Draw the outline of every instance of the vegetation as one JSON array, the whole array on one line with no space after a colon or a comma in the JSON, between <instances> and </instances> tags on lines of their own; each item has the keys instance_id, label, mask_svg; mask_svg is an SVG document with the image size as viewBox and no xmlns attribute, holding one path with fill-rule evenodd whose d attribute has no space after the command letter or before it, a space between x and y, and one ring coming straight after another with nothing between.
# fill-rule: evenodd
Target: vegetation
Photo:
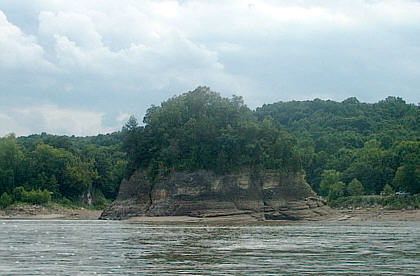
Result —
<instances>
[{"instance_id":1,"label":"vegetation","mask_svg":"<svg viewBox=\"0 0 420 276\"><path fill-rule=\"evenodd\" d=\"M126 161L125 155L120 149L121 140L120 133L116 133L91 137L73 137L48 135L44 134L16 138L13 134L0 139L0 193L4 193L11 197L13 201L42 204L48 202L52 199L58 202L70 202L83 201L83 197L88 193L93 194L98 204L102 204L107 200L103 197L114 199L117 195L119 183L125 174Z\"/></svg>"},{"instance_id":2,"label":"vegetation","mask_svg":"<svg viewBox=\"0 0 420 276\"><path fill-rule=\"evenodd\" d=\"M357 208L376 207L380 207L388 209L420 209L420 195L412 195L402 196L393 194L388 196L375 195L365 196L351 196L338 198L329 202L330 206L338 208Z\"/></svg>"},{"instance_id":3,"label":"vegetation","mask_svg":"<svg viewBox=\"0 0 420 276\"><path fill-rule=\"evenodd\" d=\"M159 106L150 106L140 126L135 117L130 118L120 132L92 137L57 136L45 134L16 138L13 134L0 139L0 205L5 206L14 201L35 203L49 201L68 203L80 202L89 193L93 195L98 205L102 205L116 197L120 181L138 169L147 170L153 178L160 172L178 171L211 170L217 173L228 173L246 168L283 170L288 172L305 171L307 180L315 191L326 198L333 204L345 200L355 201L379 194L391 195L397 191L415 194L420 192L420 111L418 106L405 103L401 98L391 97L374 104L361 103L354 97L341 102L319 100L280 102L263 106L252 111L244 103L241 97L224 98L205 87L199 87L193 91L168 99Z\"/></svg>"},{"instance_id":4,"label":"vegetation","mask_svg":"<svg viewBox=\"0 0 420 276\"><path fill-rule=\"evenodd\" d=\"M0 200L0 206L1 208L5 208L12 204L13 202L13 198L5 192L1 195Z\"/></svg>"},{"instance_id":5,"label":"vegetation","mask_svg":"<svg viewBox=\"0 0 420 276\"><path fill-rule=\"evenodd\" d=\"M159 106L153 106L148 110L144 119L144 126L138 126L135 118L131 118L123 129L124 141L123 145L129 159L129 167L131 171L138 168L149 169L153 173L159 170L184 170L191 171L201 169L212 170L218 173L227 173L246 167L257 169L262 168L295 171L301 169L299 153L296 143L296 139L280 128L277 123L270 118L258 121L251 110L244 105L242 98L234 96L230 99L224 98L205 87L200 87L195 90L170 99L164 102Z\"/></svg>"},{"instance_id":6,"label":"vegetation","mask_svg":"<svg viewBox=\"0 0 420 276\"><path fill-rule=\"evenodd\" d=\"M302 101L280 102L263 106L254 112L260 121L271 118L295 137L302 157L302 163L307 175L307 180L316 192L327 197L330 189L340 180L348 185L355 179L363 185L357 184L357 191L369 194L379 194L387 184L394 190L408 192L412 194L420 193L420 110L418 106L411 104L406 104L401 98L389 97L375 104L360 103L356 98L350 98L342 102L326 101L318 99L311 101ZM354 195L356 183L352 183L351 187L347 187L344 195Z\"/></svg>"},{"instance_id":7,"label":"vegetation","mask_svg":"<svg viewBox=\"0 0 420 276\"><path fill-rule=\"evenodd\" d=\"M347 189L347 195L352 196L358 196L363 195L364 191L363 185L360 181L355 178L348 184Z\"/></svg>"},{"instance_id":8,"label":"vegetation","mask_svg":"<svg viewBox=\"0 0 420 276\"><path fill-rule=\"evenodd\" d=\"M387 196L392 195L395 193L394 189L388 184L387 183L384 187L383 191L380 193Z\"/></svg>"}]
</instances>

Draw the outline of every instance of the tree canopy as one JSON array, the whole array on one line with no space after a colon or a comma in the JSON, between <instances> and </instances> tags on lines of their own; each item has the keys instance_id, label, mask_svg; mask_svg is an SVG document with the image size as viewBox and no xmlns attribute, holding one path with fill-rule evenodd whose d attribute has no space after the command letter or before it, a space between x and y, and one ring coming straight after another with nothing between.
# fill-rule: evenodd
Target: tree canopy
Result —
<instances>
[{"instance_id":1,"label":"tree canopy","mask_svg":"<svg viewBox=\"0 0 420 276\"><path fill-rule=\"evenodd\" d=\"M79 200L82 195L88 192L111 199L115 198L118 192L119 184L126 172L126 157L121 148L121 142L120 133L87 137L73 137L50 135L44 133L40 135L33 135L17 138L13 135L9 135L0 139L0 194L6 193L10 196L19 186L22 191L28 190L28 196L35 195L38 190L47 191L52 194L53 200L61 200L65 198L75 200Z\"/></svg>"},{"instance_id":2,"label":"tree canopy","mask_svg":"<svg viewBox=\"0 0 420 276\"><path fill-rule=\"evenodd\" d=\"M153 106L147 111L143 121L144 126L138 126L132 117L124 127L124 147L127 151L129 159L129 165L133 170L137 168L149 168L153 166L158 166L165 169L182 170L196 170L201 169L212 170L218 173L230 172L245 167L296 170L300 169L300 161L295 139L286 132L280 129L277 123L268 118L262 121L258 121L251 110L244 104L241 97L224 98L206 87L200 87L192 91L172 98L164 102L159 106Z\"/></svg>"},{"instance_id":3,"label":"tree canopy","mask_svg":"<svg viewBox=\"0 0 420 276\"><path fill-rule=\"evenodd\" d=\"M210 170L220 174L234 172L245 168L279 170L294 172L304 169L307 180L316 192L331 199L347 195L378 194L382 191L401 191L420 194L420 106L405 103L400 97L390 97L373 104L362 103L353 97L340 102L322 100L281 102L264 105L252 112L244 103L242 98L237 96L226 98L206 87L199 87L194 90L169 99L148 109L141 124L133 115L119 132L88 137L60 136L43 133L16 138L13 134L0 138L0 193L3 206L10 201L10 196L25 198L30 203L48 200L47 194L52 194L53 200L71 199L76 201L88 192L113 200L117 195L120 182L138 169L148 170L152 176L160 172L177 171Z\"/></svg>"},{"instance_id":4,"label":"tree canopy","mask_svg":"<svg viewBox=\"0 0 420 276\"><path fill-rule=\"evenodd\" d=\"M406 103L400 98L390 96L383 100L373 104L362 103L353 97L340 102L316 99L312 101L301 101L281 102L265 105L257 109L255 114L261 121L268 117L272 118L291 134L296 137L299 148L303 154L303 166L307 174L307 180L317 192L325 192L321 186L324 170L334 170L341 173L339 180L348 184L355 178L362 183L364 191L370 194L379 194L387 183L395 189L413 193L420 193L420 159L420 126L419 122L420 110L418 106Z\"/></svg>"}]
</instances>

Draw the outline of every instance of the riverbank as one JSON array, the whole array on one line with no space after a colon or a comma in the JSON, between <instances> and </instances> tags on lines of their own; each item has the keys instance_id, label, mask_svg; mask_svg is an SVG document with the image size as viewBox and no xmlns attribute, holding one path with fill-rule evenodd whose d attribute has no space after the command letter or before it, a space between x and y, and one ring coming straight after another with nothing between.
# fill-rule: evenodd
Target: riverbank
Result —
<instances>
[{"instance_id":1,"label":"riverbank","mask_svg":"<svg viewBox=\"0 0 420 276\"><path fill-rule=\"evenodd\" d=\"M77 220L94 220L98 219L103 210L88 209L83 207L69 207L57 204L50 204L45 206L41 205L20 204L16 204L8 207L5 209L0 209L0 219L54 219Z\"/></svg>"},{"instance_id":2,"label":"riverbank","mask_svg":"<svg viewBox=\"0 0 420 276\"><path fill-rule=\"evenodd\" d=\"M89 209L82 207L68 207L57 204L52 204L47 206L37 205L20 204L14 205L0 211L0 219L52 219L75 220L95 220L100 217L102 210ZM327 221L420 221L420 209L406 210L395 210L378 207L371 207L367 208L348 208L332 209L331 215L320 217L316 220ZM147 216L130 218L124 221L131 222L164 223L175 223L179 222L192 223L232 223L255 222L261 221L255 217L247 214L242 215L213 217L205 218L182 216L167 216L151 217ZM288 219L283 222L291 222ZM276 222L274 221L266 221L269 222Z\"/></svg>"},{"instance_id":3,"label":"riverbank","mask_svg":"<svg viewBox=\"0 0 420 276\"><path fill-rule=\"evenodd\" d=\"M267 220L263 222L270 223L282 222L289 223L294 222L317 221L420 221L420 209L410 210L391 210L380 208L365 208L363 209L360 208L356 209L333 209L330 215L329 215L312 220L300 220L296 221L288 220ZM145 216L141 217L134 217L124 220L128 222L147 223L177 223L181 222L186 223L219 223L223 224L228 223L243 223L262 222L255 217L248 215L240 215L238 216L229 216L219 217L203 218L183 216L175 216L149 217Z\"/></svg>"},{"instance_id":4,"label":"riverbank","mask_svg":"<svg viewBox=\"0 0 420 276\"><path fill-rule=\"evenodd\" d=\"M405 209L399 210L387 209L380 207L372 207L368 208L364 208L342 209L335 209L342 217L337 220L362 221L420 221L420 209L413 209L409 210Z\"/></svg>"}]
</instances>

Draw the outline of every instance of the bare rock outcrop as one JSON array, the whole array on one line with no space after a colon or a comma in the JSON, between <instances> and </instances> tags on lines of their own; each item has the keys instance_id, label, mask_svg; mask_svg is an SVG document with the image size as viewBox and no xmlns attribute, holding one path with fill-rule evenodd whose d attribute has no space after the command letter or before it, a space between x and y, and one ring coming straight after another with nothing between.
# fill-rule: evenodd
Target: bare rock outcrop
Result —
<instances>
[{"instance_id":1,"label":"bare rock outcrop","mask_svg":"<svg viewBox=\"0 0 420 276\"><path fill-rule=\"evenodd\" d=\"M271 171L255 172L246 171L234 174L220 175L207 171L201 170L194 172L173 172L166 175L159 175L152 180L145 172L139 171L135 172L128 181L124 180L121 184L118 198L101 214L101 219L123 219L141 216L173 216L210 217L233 216L248 214L259 220L289 220L316 219L329 213L329 209L321 199L317 197L310 187L305 181L302 173L275 172Z\"/></svg>"}]
</instances>

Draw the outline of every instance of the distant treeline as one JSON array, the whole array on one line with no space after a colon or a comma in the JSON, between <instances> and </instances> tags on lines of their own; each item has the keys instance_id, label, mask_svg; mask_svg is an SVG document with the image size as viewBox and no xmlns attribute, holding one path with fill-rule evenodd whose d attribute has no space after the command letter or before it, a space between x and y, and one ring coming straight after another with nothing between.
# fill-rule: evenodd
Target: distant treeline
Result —
<instances>
[{"instance_id":1,"label":"distant treeline","mask_svg":"<svg viewBox=\"0 0 420 276\"><path fill-rule=\"evenodd\" d=\"M48 191L51 195L52 199L59 202L80 201L89 191L97 201L103 201L107 198L112 199L116 197L120 181L124 176L127 162L125 153L120 150L121 138L121 132L93 137L72 137L43 134L17 138L12 134L0 139L0 194L6 193L15 196L14 200L25 201L15 194L22 194L23 189L36 195L36 191Z\"/></svg>"},{"instance_id":2,"label":"distant treeline","mask_svg":"<svg viewBox=\"0 0 420 276\"><path fill-rule=\"evenodd\" d=\"M363 185L358 193L377 194L383 191L385 187L404 192L420 193L420 110L418 105L408 104L400 98L394 97L387 97L386 99L373 104L361 103L355 98L348 98L342 102L326 101L321 100L281 102L262 106L256 110L255 115L261 120L271 117L284 129L296 138L302 162L308 181L315 190L322 195L335 194L351 195L352 187Z\"/></svg>"},{"instance_id":3,"label":"distant treeline","mask_svg":"<svg viewBox=\"0 0 420 276\"><path fill-rule=\"evenodd\" d=\"M21 186L26 190L49 190L55 200L65 198L78 200L88 191L112 200L116 196L121 179L138 169L147 170L151 176L175 170L211 170L217 173L228 173L247 168L257 171L263 169L293 172L305 170L308 183L320 194L332 198L348 195L378 194L385 189L387 193L391 191L420 192L420 163L419 106L405 103L401 98L391 97L374 104L361 103L354 97L341 102L327 101L322 100L282 102L262 106L253 111L244 104L241 97L224 98L205 87L200 87L195 90L169 99L160 105L149 108L141 125L132 116L120 132L92 137L57 136L44 134L16 138L13 134L0 139L0 192L12 194L14 189Z\"/></svg>"}]
</instances>

